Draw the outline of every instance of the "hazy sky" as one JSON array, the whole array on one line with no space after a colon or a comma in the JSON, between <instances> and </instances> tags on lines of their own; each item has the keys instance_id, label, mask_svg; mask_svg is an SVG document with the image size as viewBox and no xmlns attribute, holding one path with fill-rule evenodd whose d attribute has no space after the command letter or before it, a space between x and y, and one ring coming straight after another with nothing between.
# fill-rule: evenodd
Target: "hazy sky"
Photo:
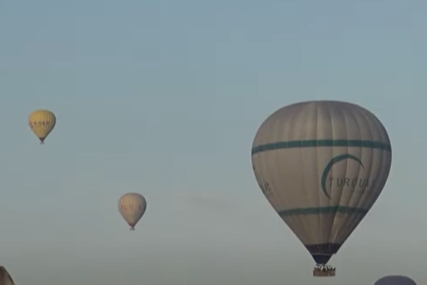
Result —
<instances>
[{"instance_id":1,"label":"hazy sky","mask_svg":"<svg viewBox=\"0 0 427 285\"><path fill-rule=\"evenodd\" d=\"M426 1L264 0L145 0L141 1L83 0L64 1L52 0L2 0L0 6L0 110L1 138L0 261L19 285L68 285L81 284L104 285L297 285L324 284L371 285L383 275L398 274L410 276L420 284L426 284L425 263L427 232L427 219L425 215L427 143L427 38ZM337 278L312 278L313 259L270 206L259 189L252 172L250 153L253 138L259 126L268 115L284 105L311 99L336 99L360 104L377 115L389 132L394 153L391 175L380 199L331 262L337 269ZM136 232L130 232L117 211L117 200L124 192L139 191L148 199L148 209ZM57 114L57 127L42 147L27 126L27 115L36 108L49 108Z\"/></svg>"}]
</instances>

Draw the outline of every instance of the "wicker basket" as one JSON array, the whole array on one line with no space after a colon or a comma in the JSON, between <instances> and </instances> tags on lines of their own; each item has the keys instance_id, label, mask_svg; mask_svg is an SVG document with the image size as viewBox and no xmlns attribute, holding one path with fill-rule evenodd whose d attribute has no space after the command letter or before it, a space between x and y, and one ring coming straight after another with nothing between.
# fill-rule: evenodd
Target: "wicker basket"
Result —
<instances>
[{"instance_id":1,"label":"wicker basket","mask_svg":"<svg viewBox=\"0 0 427 285\"><path fill-rule=\"evenodd\" d=\"M318 277L328 277L335 276L335 269L325 269L315 268L313 271L313 276Z\"/></svg>"}]
</instances>

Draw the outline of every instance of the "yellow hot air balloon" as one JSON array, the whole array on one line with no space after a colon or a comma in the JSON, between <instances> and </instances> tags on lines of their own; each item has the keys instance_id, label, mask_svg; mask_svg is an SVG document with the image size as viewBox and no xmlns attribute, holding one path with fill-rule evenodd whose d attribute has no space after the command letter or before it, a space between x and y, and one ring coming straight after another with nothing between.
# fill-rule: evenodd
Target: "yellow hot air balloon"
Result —
<instances>
[{"instance_id":1,"label":"yellow hot air balloon","mask_svg":"<svg viewBox=\"0 0 427 285\"><path fill-rule=\"evenodd\" d=\"M33 112L29 115L28 121L29 125L34 134L40 139L42 145L43 143L46 138L54 128L56 124L56 118L53 112L46 110L37 110Z\"/></svg>"}]
</instances>

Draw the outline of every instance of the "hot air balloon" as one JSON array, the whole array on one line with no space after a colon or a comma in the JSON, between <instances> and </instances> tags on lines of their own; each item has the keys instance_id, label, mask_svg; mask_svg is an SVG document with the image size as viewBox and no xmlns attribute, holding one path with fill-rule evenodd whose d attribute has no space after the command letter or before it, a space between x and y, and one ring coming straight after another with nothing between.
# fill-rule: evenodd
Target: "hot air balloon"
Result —
<instances>
[{"instance_id":1,"label":"hot air balloon","mask_svg":"<svg viewBox=\"0 0 427 285\"><path fill-rule=\"evenodd\" d=\"M313 271L313 276L335 276L335 269L327 264L333 254L336 254L342 245L361 221L378 198L387 180L391 166L391 147L388 135L383 125L372 113L361 107L350 103L334 101L311 101L290 105L275 112L264 121L257 132L252 146L252 163L255 176L260 188L274 209L304 245L317 263Z\"/></svg>"},{"instance_id":2,"label":"hot air balloon","mask_svg":"<svg viewBox=\"0 0 427 285\"><path fill-rule=\"evenodd\" d=\"M41 143L42 145L43 143L46 138L54 128L56 124L56 119L55 115L51 111L45 110L36 110L30 114L28 121L30 127L33 132L39 139Z\"/></svg>"},{"instance_id":3,"label":"hot air balloon","mask_svg":"<svg viewBox=\"0 0 427 285\"><path fill-rule=\"evenodd\" d=\"M5 268L4 266L0 266L0 284L5 285L15 285L14 281L13 280L8 272Z\"/></svg>"},{"instance_id":4,"label":"hot air balloon","mask_svg":"<svg viewBox=\"0 0 427 285\"><path fill-rule=\"evenodd\" d=\"M144 214L146 210L147 204L145 198L141 194L135 193L127 193L122 196L119 200L118 205L119 211L122 216L127 223L131 227L130 230L135 230L135 226Z\"/></svg>"},{"instance_id":5,"label":"hot air balloon","mask_svg":"<svg viewBox=\"0 0 427 285\"><path fill-rule=\"evenodd\" d=\"M403 276L386 276L376 281L374 285L417 285L413 280L407 277Z\"/></svg>"}]
</instances>

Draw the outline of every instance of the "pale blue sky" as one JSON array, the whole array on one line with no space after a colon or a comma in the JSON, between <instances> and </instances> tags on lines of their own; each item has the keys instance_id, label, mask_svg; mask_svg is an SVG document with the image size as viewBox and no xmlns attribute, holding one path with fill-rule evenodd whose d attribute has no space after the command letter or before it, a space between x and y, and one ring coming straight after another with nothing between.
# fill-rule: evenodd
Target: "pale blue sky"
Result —
<instances>
[{"instance_id":1,"label":"pale blue sky","mask_svg":"<svg viewBox=\"0 0 427 285\"><path fill-rule=\"evenodd\" d=\"M359 1L331 0L284 1L220 0L155 0L133 1L89 0L59 1L55 0L3 0L0 5L0 123L3 136L1 144L0 261L20 285L92 284L97 285L293 285L328 284L369 285L382 276L390 274L408 275L421 284L426 284L425 263L427 232L425 177L427 104L427 2L406 0ZM392 171L384 192L371 211L331 262L339 274L333 279L315 279L310 275L314 263L305 249L270 206L259 189L252 172L250 150L257 128L268 115L284 105L311 99L336 99L360 104L376 114L388 130L394 151ZM148 199L148 209L136 232L131 233L117 212L117 200L124 192L139 191ZM49 108L57 114L57 127L42 147L27 126L27 115L36 108Z\"/></svg>"}]
</instances>

